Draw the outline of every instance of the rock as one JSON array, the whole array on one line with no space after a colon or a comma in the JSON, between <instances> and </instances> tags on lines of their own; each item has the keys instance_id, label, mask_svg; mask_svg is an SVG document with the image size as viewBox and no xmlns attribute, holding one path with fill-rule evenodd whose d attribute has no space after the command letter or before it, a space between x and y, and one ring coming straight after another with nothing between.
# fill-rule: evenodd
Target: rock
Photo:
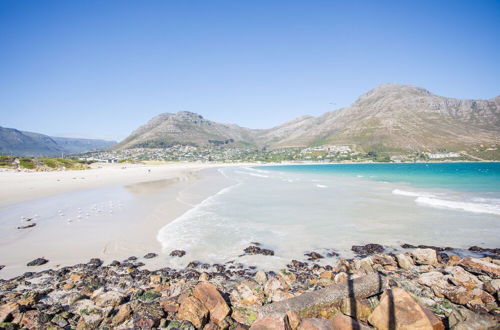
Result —
<instances>
[{"instance_id":1,"label":"rock","mask_svg":"<svg viewBox=\"0 0 500 330\"><path fill-rule=\"evenodd\" d=\"M1 271L4 267L5 269L5 265L0 265L0 269Z\"/></svg>"},{"instance_id":2,"label":"rock","mask_svg":"<svg viewBox=\"0 0 500 330\"><path fill-rule=\"evenodd\" d=\"M210 278L208 274L204 272L201 274L200 275L198 279L198 281L202 281L206 282L209 281Z\"/></svg>"},{"instance_id":3,"label":"rock","mask_svg":"<svg viewBox=\"0 0 500 330\"><path fill-rule=\"evenodd\" d=\"M377 253L381 253L384 251L384 247L381 245L371 243L373 244L369 244L362 246L358 246L354 245L351 249L355 254L360 255L369 255Z\"/></svg>"},{"instance_id":4,"label":"rock","mask_svg":"<svg viewBox=\"0 0 500 330\"><path fill-rule=\"evenodd\" d=\"M48 260L44 258L38 258L28 263L27 266L38 266L43 265L49 262L48 261Z\"/></svg>"},{"instance_id":5,"label":"rock","mask_svg":"<svg viewBox=\"0 0 500 330\"><path fill-rule=\"evenodd\" d=\"M134 327L136 329L149 329L153 328L158 327L164 315L164 311L158 304L152 303L148 303L146 304L141 304L134 308L133 315L132 314Z\"/></svg>"},{"instance_id":6,"label":"rock","mask_svg":"<svg viewBox=\"0 0 500 330\"><path fill-rule=\"evenodd\" d=\"M166 330L194 330L196 329L190 322L186 321L181 321L183 322L177 321L171 321L165 329Z\"/></svg>"},{"instance_id":7,"label":"rock","mask_svg":"<svg viewBox=\"0 0 500 330\"><path fill-rule=\"evenodd\" d=\"M292 260L290 264L286 266L288 266L290 268L299 269L303 269L307 268L307 264L306 263L295 260Z\"/></svg>"},{"instance_id":8,"label":"rock","mask_svg":"<svg viewBox=\"0 0 500 330\"><path fill-rule=\"evenodd\" d=\"M246 248L245 247L244 252L247 254L253 255L258 254L265 255L269 255L273 256L275 252L269 249L264 249L257 246L250 246Z\"/></svg>"},{"instance_id":9,"label":"rock","mask_svg":"<svg viewBox=\"0 0 500 330\"><path fill-rule=\"evenodd\" d=\"M486 292L478 288L473 289L469 290L463 287L453 287L452 289L443 291L444 295L452 302L457 304L471 306L469 307L483 308L488 311L495 307L495 298L490 295Z\"/></svg>"},{"instance_id":10,"label":"rock","mask_svg":"<svg viewBox=\"0 0 500 330\"><path fill-rule=\"evenodd\" d=\"M103 263L103 261L101 259L97 258L92 258L87 264L94 267L100 267Z\"/></svg>"},{"instance_id":11,"label":"rock","mask_svg":"<svg viewBox=\"0 0 500 330\"><path fill-rule=\"evenodd\" d=\"M414 263L411 257L405 254L401 253L396 255L396 259L399 267L403 269L408 270L412 269L414 267Z\"/></svg>"},{"instance_id":12,"label":"rock","mask_svg":"<svg viewBox=\"0 0 500 330\"><path fill-rule=\"evenodd\" d=\"M282 288L282 284L277 278L273 277L272 277L268 279L264 286L264 293L268 296L272 296L272 295L274 292L275 291Z\"/></svg>"},{"instance_id":13,"label":"rock","mask_svg":"<svg viewBox=\"0 0 500 330\"><path fill-rule=\"evenodd\" d=\"M150 284L161 284L162 280L161 275L151 275L150 278Z\"/></svg>"},{"instance_id":14,"label":"rock","mask_svg":"<svg viewBox=\"0 0 500 330\"><path fill-rule=\"evenodd\" d=\"M371 256L371 260L373 264L378 264L384 266L397 266L397 262L395 261L394 257L390 256L390 255L378 253L378 254L373 255Z\"/></svg>"},{"instance_id":15,"label":"rock","mask_svg":"<svg viewBox=\"0 0 500 330\"><path fill-rule=\"evenodd\" d=\"M500 290L500 279L495 279L485 283L484 286L485 289L488 293L493 294L497 293L497 298L499 297L498 294L498 293Z\"/></svg>"},{"instance_id":16,"label":"rock","mask_svg":"<svg viewBox=\"0 0 500 330\"><path fill-rule=\"evenodd\" d=\"M469 250L475 252L483 253L487 253L491 254L500 255L500 248L490 249L492 248L482 248L477 246L473 246L468 249Z\"/></svg>"},{"instance_id":17,"label":"rock","mask_svg":"<svg viewBox=\"0 0 500 330\"><path fill-rule=\"evenodd\" d=\"M432 249L419 249L412 250L411 255L412 255L415 262L416 263L422 265L434 265L438 264L436 251Z\"/></svg>"},{"instance_id":18,"label":"rock","mask_svg":"<svg viewBox=\"0 0 500 330\"><path fill-rule=\"evenodd\" d=\"M299 317L298 313L292 311L288 311L286 314L286 316L288 319L288 323L290 327L292 330L296 330L298 327L301 321L300 317Z\"/></svg>"},{"instance_id":19,"label":"rock","mask_svg":"<svg viewBox=\"0 0 500 330\"><path fill-rule=\"evenodd\" d=\"M114 326L118 325L122 323L128 319L132 313L132 309L129 304L123 304L125 305L121 305L117 313L113 316L112 323Z\"/></svg>"},{"instance_id":20,"label":"rock","mask_svg":"<svg viewBox=\"0 0 500 330\"><path fill-rule=\"evenodd\" d=\"M344 282L348 280L348 274L345 272L340 272L335 275L334 280L335 283L339 283Z\"/></svg>"},{"instance_id":21,"label":"rock","mask_svg":"<svg viewBox=\"0 0 500 330\"><path fill-rule=\"evenodd\" d=\"M64 290L70 290L74 288L75 287L74 283L64 283L61 288Z\"/></svg>"},{"instance_id":22,"label":"rock","mask_svg":"<svg viewBox=\"0 0 500 330\"><path fill-rule=\"evenodd\" d=\"M257 312L254 310L250 308L241 307L237 307L233 306L233 312L231 316L236 322L249 326L253 324L257 318Z\"/></svg>"},{"instance_id":23,"label":"rock","mask_svg":"<svg viewBox=\"0 0 500 330\"><path fill-rule=\"evenodd\" d=\"M254 278L258 284L263 284L267 281L267 277L266 273L262 271L258 271L255 275Z\"/></svg>"},{"instance_id":24,"label":"rock","mask_svg":"<svg viewBox=\"0 0 500 330\"><path fill-rule=\"evenodd\" d=\"M329 281L333 280L333 272L329 271L325 271L321 273L320 272L319 277L322 279L329 280Z\"/></svg>"},{"instance_id":25,"label":"rock","mask_svg":"<svg viewBox=\"0 0 500 330\"><path fill-rule=\"evenodd\" d=\"M85 276L84 274L76 273L72 273L69 277L69 279L73 282L80 282Z\"/></svg>"},{"instance_id":26,"label":"rock","mask_svg":"<svg viewBox=\"0 0 500 330\"><path fill-rule=\"evenodd\" d=\"M147 253L143 258L147 259L151 259L157 257L157 254L155 253Z\"/></svg>"},{"instance_id":27,"label":"rock","mask_svg":"<svg viewBox=\"0 0 500 330\"><path fill-rule=\"evenodd\" d=\"M278 289L271 293L269 297L270 299L270 301L274 302L281 301L294 297L294 296L292 293L283 291L283 290ZM269 303L269 300L268 301Z\"/></svg>"},{"instance_id":28,"label":"rock","mask_svg":"<svg viewBox=\"0 0 500 330\"><path fill-rule=\"evenodd\" d=\"M9 302L0 306L0 323L4 322L8 322L12 317L13 313L19 310L19 304L13 302Z\"/></svg>"},{"instance_id":29,"label":"rock","mask_svg":"<svg viewBox=\"0 0 500 330\"><path fill-rule=\"evenodd\" d=\"M498 326L498 322L494 318L489 316L486 314L481 314L475 313L465 308L457 308L453 309L448 318L450 328L457 330L482 329L494 329Z\"/></svg>"},{"instance_id":30,"label":"rock","mask_svg":"<svg viewBox=\"0 0 500 330\"><path fill-rule=\"evenodd\" d=\"M493 278L500 278L500 265L497 265L484 259L466 257L460 261L459 265L466 269L468 271L475 274L482 274L487 275Z\"/></svg>"},{"instance_id":31,"label":"rock","mask_svg":"<svg viewBox=\"0 0 500 330\"><path fill-rule=\"evenodd\" d=\"M31 224L23 226L18 226L17 229L24 229L31 228L36 226L36 223L31 223Z\"/></svg>"},{"instance_id":32,"label":"rock","mask_svg":"<svg viewBox=\"0 0 500 330\"><path fill-rule=\"evenodd\" d=\"M202 328L208 319L209 311L198 299L192 296L190 296L184 299L183 299L180 305L177 315L177 319L188 321L194 325L198 329Z\"/></svg>"},{"instance_id":33,"label":"rock","mask_svg":"<svg viewBox=\"0 0 500 330\"><path fill-rule=\"evenodd\" d=\"M309 252L311 253L307 253L304 255L309 257L308 260L315 260L324 258L324 256L316 252Z\"/></svg>"},{"instance_id":34,"label":"rock","mask_svg":"<svg viewBox=\"0 0 500 330\"><path fill-rule=\"evenodd\" d=\"M20 326L27 329L43 329L44 327L44 323L49 320L43 320L39 311L35 310L30 310L23 313L21 318L19 322L19 326ZM0 323L0 328L2 327Z\"/></svg>"},{"instance_id":35,"label":"rock","mask_svg":"<svg viewBox=\"0 0 500 330\"><path fill-rule=\"evenodd\" d=\"M367 321L369 316L372 312L372 309L367 301L357 299L347 298L343 298L340 309L343 314L350 316L362 321Z\"/></svg>"},{"instance_id":36,"label":"rock","mask_svg":"<svg viewBox=\"0 0 500 330\"><path fill-rule=\"evenodd\" d=\"M380 302L368 319L370 323L378 329L382 330L387 329L419 329L423 330L428 329L444 329L444 326L440 319L427 309L421 306L405 291L399 288L387 289L384 293Z\"/></svg>"},{"instance_id":37,"label":"rock","mask_svg":"<svg viewBox=\"0 0 500 330\"><path fill-rule=\"evenodd\" d=\"M92 298L96 305L100 307L115 307L121 304L124 300L124 295L118 292L114 291L107 291L109 292L104 292Z\"/></svg>"},{"instance_id":38,"label":"rock","mask_svg":"<svg viewBox=\"0 0 500 330\"><path fill-rule=\"evenodd\" d=\"M300 330L334 330L333 324L332 320L315 318L304 318L300 324L297 329ZM344 328L340 328L338 329L342 329Z\"/></svg>"},{"instance_id":39,"label":"rock","mask_svg":"<svg viewBox=\"0 0 500 330\"><path fill-rule=\"evenodd\" d=\"M318 309L323 310L321 306L331 306L338 305L342 299L351 296L355 298L361 299L375 295L384 290L387 281L383 276L373 273L368 275L346 282L331 285L325 288L310 292L306 292L284 301L275 302L264 306L259 309L259 316L262 317L270 315L284 315L289 311L293 311L304 317L316 317Z\"/></svg>"},{"instance_id":40,"label":"rock","mask_svg":"<svg viewBox=\"0 0 500 330\"><path fill-rule=\"evenodd\" d=\"M182 257L187 253L183 250L173 250L170 254L170 256L181 257Z\"/></svg>"},{"instance_id":41,"label":"rock","mask_svg":"<svg viewBox=\"0 0 500 330\"><path fill-rule=\"evenodd\" d=\"M210 314L210 319L217 324L224 320L229 313L230 313L230 309L224 299L214 285L208 282L201 282L196 285L193 291L193 296L203 303L204 306L209 310Z\"/></svg>"},{"instance_id":42,"label":"rock","mask_svg":"<svg viewBox=\"0 0 500 330\"><path fill-rule=\"evenodd\" d=\"M483 284L477 277L471 274L465 270L461 267L457 266L449 266L445 268L445 271L452 275L450 279L452 283L458 286L462 286L469 290L477 287L482 289Z\"/></svg>"},{"instance_id":43,"label":"rock","mask_svg":"<svg viewBox=\"0 0 500 330\"><path fill-rule=\"evenodd\" d=\"M68 322L60 315L55 315L51 320L51 322L58 326L58 327L63 328L67 326L68 324Z\"/></svg>"},{"instance_id":44,"label":"rock","mask_svg":"<svg viewBox=\"0 0 500 330\"><path fill-rule=\"evenodd\" d=\"M331 321L332 327L333 329L352 330L367 330L372 328L362 324L355 319L345 315L340 314L342 313L338 313L336 314L335 314Z\"/></svg>"},{"instance_id":45,"label":"rock","mask_svg":"<svg viewBox=\"0 0 500 330\"><path fill-rule=\"evenodd\" d=\"M254 322L250 328L250 330L279 330L290 329L286 317L273 317L269 316L257 320Z\"/></svg>"},{"instance_id":46,"label":"rock","mask_svg":"<svg viewBox=\"0 0 500 330\"><path fill-rule=\"evenodd\" d=\"M256 305L261 305L264 298L264 294L260 286L256 282L252 281L243 281L236 286L231 293L231 303L241 306Z\"/></svg>"},{"instance_id":47,"label":"rock","mask_svg":"<svg viewBox=\"0 0 500 330\"><path fill-rule=\"evenodd\" d=\"M354 267L356 270L360 270L362 271L361 274L363 273L367 274L368 273L374 272L374 270L372 266L373 264L371 257L364 257L366 258L359 259L355 259L354 262Z\"/></svg>"}]
</instances>

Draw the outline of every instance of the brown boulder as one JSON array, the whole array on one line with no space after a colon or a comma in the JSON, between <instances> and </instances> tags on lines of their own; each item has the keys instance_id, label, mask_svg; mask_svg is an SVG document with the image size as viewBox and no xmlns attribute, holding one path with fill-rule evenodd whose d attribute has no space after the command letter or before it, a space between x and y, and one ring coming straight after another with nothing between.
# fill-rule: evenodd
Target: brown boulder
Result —
<instances>
[{"instance_id":1,"label":"brown boulder","mask_svg":"<svg viewBox=\"0 0 500 330\"><path fill-rule=\"evenodd\" d=\"M185 320L190 322L198 329L202 328L208 319L209 311L198 299L192 296L190 296L183 299L180 306L176 317L180 320Z\"/></svg>"},{"instance_id":2,"label":"brown boulder","mask_svg":"<svg viewBox=\"0 0 500 330\"><path fill-rule=\"evenodd\" d=\"M355 299L347 298L343 298L340 309L343 314L353 317L362 321L367 321L369 316L373 312L368 302L364 300Z\"/></svg>"},{"instance_id":3,"label":"brown boulder","mask_svg":"<svg viewBox=\"0 0 500 330\"><path fill-rule=\"evenodd\" d=\"M482 289L483 284L475 275L471 274L465 270L461 267L457 266L451 266L444 269L449 273L450 273L452 277L450 279L452 283L458 286L462 286L469 290L477 287Z\"/></svg>"},{"instance_id":4,"label":"brown boulder","mask_svg":"<svg viewBox=\"0 0 500 330\"><path fill-rule=\"evenodd\" d=\"M371 328L367 326L362 324L355 319L352 318L348 316L338 313L331 319L332 323L333 329L350 330L368 330Z\"/></svg>"},{"instance_id":5,"label":"brown boulder","mask_svg":"<svg viewBox=\"0 0 500 330\"><path fill-rule=\"evenodd\" d=\"M12 313L19 310L19 304L11 302L10 302L0 306L0 323L7 321L12 317Z\"/></svg>"},{"instance_id":6,"label":"brown boulder","mask_svg":"<svg viewBox=\"0 0 500 330\"><path fill-rule=\"evenodd\" d=\"M298 330L334 330L333 324L332 320L315 318L305 318L307 319L303 319L298 328Z\"/></svg>"},{"instance_id":7,"label":"brown boulder","mask_svg":"<svg viewBox=\"0 0 500 330\"><path fill-rule=\"evenodd\" d=\"M435 330L440 330L445 328L440 319L427 309L421 306L404 290L400 288L393 288L386 291L383 295L381 301L370 316L369 319L370 324L381 330L388 329L395 329L404 330L408 329Z\"/></svg>"},{"instance_id":8,"label":"brown boulder","mask_svg":"<svg viewBox=\"0 0 500 330\"><path fill-rule=\"evenodd\" d=\"M228 314L230 313L230 309L224 299L214 285L208 282L201 282L196 285L193 291L193 296L203 303L204 306L209 310L210 314L210 318L213 322L218 323L225 319Z\"/></svg>"},{"instance_id":9,"label":"brown boulder","mask_svg":"<svg viewBox=\"0 0 500 330\"><path fill-rule=\"evenodd\" d=\"M436 251L432 249L416 249L411 252L411 254L416 263L422 265L435 265L438 263Z\"/></svg>"},{"instance_id":10,"label":"brown boulder","mask_svg":"<svg viewBox=\"0 0 500 330\"><path fill-rule=\"evenodd\" d=\"M396 255L397 262L399 267L403 269L408 270L412 269L414 267L414 263L411 257L405 254L401 253Z\"/></svg>"},{"instance_id":11,"label":"brown boulder","mask_svg":"<svg viewBox=\"0 0 500 330\"><path fill-rule=\"evenodd\" d=\"M19 320L19 325L24 328L31 329L40 329L44 328L44 324L43 323L40 319L40 312L36 310L30 310L23 313L22 312L22 317L20 321Z\"/></svg>"},{"instance_id":12,"label":"brown boulder","mask_svg":"<svg viewBox=\"0 0 500 330\"><path fill-rule=\"evenodd\" d=\"M261 318L257 320L251 325L250 330L279 330L290 329L288 322L286 317L280 317L266 316L268 317Z\"/></svg>"},{"instance_id":13,"label":"brown boulder","mask_svg":"<svg viewBox=\"0 0 500 330\"><path fill-rule=\"evenodd\" d=\"M114 316L112 320L113 325L117 325L122 323L129 318L132 312L132 311L131 307L127 304L125 304L120 307L118 311Z\"/></svg>"},{"instance_id":14,"label":"brown boulder","mask_svg":"<svg viewBox=\"0 0 500 330\"><path fill-rule=\"evenodd\" d=\"M500 265L490 262L489 263L488 259L483 259L467 257L460 261L459 265L466 269L468 271L475 274L482 274L487 275L493 278L500 278Z\"/></svg>"}]
</instances>

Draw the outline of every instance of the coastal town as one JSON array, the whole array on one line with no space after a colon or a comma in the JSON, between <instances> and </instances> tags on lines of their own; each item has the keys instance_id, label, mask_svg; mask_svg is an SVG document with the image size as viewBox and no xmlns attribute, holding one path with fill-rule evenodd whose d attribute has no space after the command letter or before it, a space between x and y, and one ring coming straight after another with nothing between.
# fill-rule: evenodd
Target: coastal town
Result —
<instances>
[{"instance_id":1,"label":"coastal town","mask_svg":"<svg viewBox=\"0 0 500 330\"><path fill-rule=\"evenodd\" d=\"M439 161L450 160L461 161L476 160L472 157L456 152L442 152L438 153L424 152L417 152L405 154L395 154L375 151L363 152L356 151L353 147L345 145L325 145L316 147L300 148L293 147L272 149L262 148L243 148L216 146L204 147L178 144L163 148L134 148L122 150L106 150L68 156L79 161L112 163L121 162L160 161L217 162L227 163L250 162L322 162L328 163L333 162L392 162L396 163L403 162Z\"/></svg>"}]
</instances>

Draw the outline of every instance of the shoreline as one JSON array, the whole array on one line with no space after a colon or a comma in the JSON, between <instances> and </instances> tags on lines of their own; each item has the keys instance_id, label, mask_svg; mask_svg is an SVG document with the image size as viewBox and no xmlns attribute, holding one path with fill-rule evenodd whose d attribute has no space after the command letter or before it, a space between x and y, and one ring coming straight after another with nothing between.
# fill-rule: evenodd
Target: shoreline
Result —
<instances>
[{"instance_id":1,"label":"shoreline","mask_svg":"<svg viewBox=\"0 0 500 330\"><path fill-rule=\"evenodd\" d=\"M104 264L102 260L94 258L88 262L58 269L33 272L8 280L0 280L0 306L5 327L16 325L29 328L42 328L51 325L72 328L87 328L110 327L122 329L156 327L170 329L308 329L313 325L322 329L350 328L368 329L368 325L384 329L393 307L392 317L411 328L426 325L430 329L443 329L447 327L459 329L477 328L492 329L499 325L498 304L500 285L500 251L496 248L489 257L463 257L439 247L405 245L403 252L396 254L389 253L376 243L363 246L353 246L356 257L322 265L316 263L320 256L310 253L307 261L291 260L287 267L277 272L263 271L236 263L217 264L211 265L193 262L188 267L178 270L163 268L152 271L144 269L144 261L159 258L152 255ZM260 253L259 249L250 249L246 253ZM387 304L387 296L395 298ZM479 253L485 252L472 247Z\"/></svg>"},{"instance_id":2,"label":"shoreline","mask_svg":"<svg viewBox=\"0 0 500 330\"><path fill-rule=\"evenodd\" d=\"M180 176L187 171L197 171L208 168L214 168L230 166L253 166L259 164L251 163L231 164L219 163L171 163L156 165L128 164L96 164L99 167L85 170L34 172L0 171L0 207L21 202L78 190L122 184L124 185L157 180L170 179Z\"/></svg>"},{"instance_id":3,"label":"shoreline","mask_svg":"<svg viewBox=\"0 0 500 330\"><path fill-rule=\"evenodd\" d=\"M64 186L65 192L45 195L45 197L33 198L0 207L3 221L0 226L7 237L0 243L0 264L7 266L0 271L0 278L8 278L30 270L25 263L37 257L44 257L52 261L42 267L46 269L63 266L85 261L94 257L102 258L108 262L138 254L152 252L161 254L161 244L156 238L160 229L229 184L228 180L215 170L222 166L200 166L198 163L196 167L181 168L168 166L161 171L157 167L152 171L158 174L150 176L141 168L142 175L125 178L111 178L120 180L121 184L105 184L110 181L100 182L95 181L76 186L70 185ZM31 216L35 212L40 213L30 221L16 220L19 214ZM15 229L18 224L37 224L33 228ZM98 212L93 212L90 205L96 205L96 201L101 201ZM151 260L149 268L160 268L156 260ZM57 217L56 209L66 207L58 212L65 213L64 218ZM107 199L114 202L110 209ZM92 212L88 217L83 215L87 212ZM43 190L38 190L37 194L43 194ZM29 208L34 211L28 213Z\"/></svg>"}]
</instances>

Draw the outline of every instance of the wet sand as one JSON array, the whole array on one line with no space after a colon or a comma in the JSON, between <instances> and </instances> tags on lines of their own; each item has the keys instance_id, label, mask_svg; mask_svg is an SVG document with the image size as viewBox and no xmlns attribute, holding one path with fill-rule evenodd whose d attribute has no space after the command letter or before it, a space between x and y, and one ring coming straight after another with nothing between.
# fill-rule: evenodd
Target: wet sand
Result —
<instances>
[{"instance_id":1,"label":"wet sand","mask_svg":"<svg viewBox=\"0 0 500 330\"><path fill-rule=\"evenodd\" d=\"M108 262L125 259L131 256L141 257L150 252L158 253L158 257L147 261L146 267L153 269L164 267L164 259L170 251L161 251L161 246L156 238L159 229L208 197L234 182L220 175L215 165L193 164L177 164L173 165L150 166L151 172L144 166L136 166L124 169L111 167L86 171L49 173L0 173L2 204L0 208L0 265L6 265L0 272L0 278L11 278L27 271L38 271L86 262L91 258L100 258ZM4 183L17 175L21 179L12 185L12 195L7 204L3 197L10 193ZM43 266L27 267L28 262L39 257L47 258L49 262ZM36 223L35 227L21 230L16 227ZM33 174L33 181L25 179ZM81 175L87 179L77 179Z\"/></svg>"}]
</instances>

